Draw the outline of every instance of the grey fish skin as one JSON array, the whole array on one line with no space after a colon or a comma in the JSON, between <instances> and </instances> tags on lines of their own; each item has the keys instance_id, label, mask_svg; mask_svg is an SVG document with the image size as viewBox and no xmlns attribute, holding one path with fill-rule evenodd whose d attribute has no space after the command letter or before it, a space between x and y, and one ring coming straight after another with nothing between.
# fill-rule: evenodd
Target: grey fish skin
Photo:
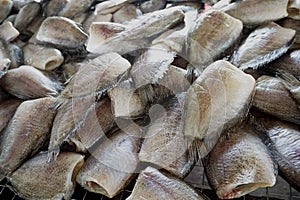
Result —
<instances>
[{"instance_id":1,"label":"grey fish skin","mask_svg":"<svg viewBox=\"0 0 300 200\"><path fill-rule=\"evenodd\" d=\"M36 35L36 38L38 42L43 44L44 43L48 44L53 45L57 48L63 50L78 51L78 49L82 49L88 37L88 35L72 20L65 17L56 16L52 17L49 17L44 20L39 29Z\"/></svg>"},{"instance_id":2,"label":"grey fish skin","mask_svg":"<svg viewBox=\"0 0 300 200\"><path fill-rule=\"evenodd\" d=\"M282 55L287 52L288 48L292 43L294 39L296 32L295 30L284 28L272 22L258 27L252 32L250 34L243 43L237 50L233 55L231 59L231 62L238 67L243 70L251 68L255 69L268 63L274 60Z\"/></svg>"},{"instance_id":3,"label":"grey fish skin","mask_svg":"<svg viewBox=\"0 0 300 200\"><path fill-rule=\"evenodd\" d=\"M300 131L299 126L289 123L282 121L271 119L263 119L257 118L262 125L264 130L263 130L270 140L271 149L278 164L279 169L282 176L290 183L295 187L300 188L300 161L299 152L300 144L299 146L300 136Z\"/></svg>"},{"instance_id":4,"label":"grey fish skin","mask_svg":"<svg viewBox=\"0 0 300 200\"><path fill-rule=\"evenodd\" d=\"M247 125L234 127L223 133L215 147L212 150L205 159L204 164L207 177L209 181L219 198L224 199L228 199L237 198L247 194L261 187L270 187L274 185L276 181L277 167L275 163L273 162L271 154L268 149L258 136L254 129Z\"/></svg>"},{"instance_id":5,"label":"grey fish skin","mask_svg":"<svg viewBox=\"0 0 300 200\"><path fill-rule=\"evenodd\" d=\"M31 66L23 65L18 68L14 69L10 69L5 76L0 79L0 83L1 87L9 93L21 99L31 99L49 96L57 96L60 86L57 82L52 81L49 77L45 76L42 72L35 68Z\"/></svg>"},{"instance_id":6,"label":"grey fish skin","mask_svg":"<svg viewBox=\"0 0 300 200\"><path fill-rule=\"evenodd\" d=\"M149 124L145 136L141 149L139 153L139 157L140 161L154 164L164 169L180 178L184 178L192 169L196 161L194 157L189 157L187 152L188 147L184 138L183 131L183 124L184 120L183 115L183 108L185 93L181 93L165 102L163 105L166 110L161 114L163 115L152 119L150 126Z\"/></svg>"},{"instance_id":7,"label":"grey fish skin","mask_svg":"<svg viewBox=\"0 0 300 200\"><path fill-rule=\"evenodd\" d=\"M176 200L209 200L209 198L202 194L197 192L191 187L184 182L172 176L163 174L156 169L151 167L148 167L142 171L139 176L132 192L130 196L125 200L134 200L138 199L149 200L159 200L163 199Z\"/></svg>"},{"instance_id":8,"label":"grey fish skin","mask_svg":"<svg viewBox=\"0 0 300 200\"><path fill-rule=\"evenodd\" d=\"M138 152L141 135L141 131L140 127L136 124L132 124L127 127L114 133L113 135L97 146L82 168L77 176L77 182L82 186L89 191L102 194L110 198L111 198L118 194L129 182L132 179L139 162L137 152Z\"/></svg>"},{"instance_id":9,"label":"grey fish skin","mask_svg":"<svg viewBox=\"0 0 300 200\"><path fill-rule=\"evenodd\" d=\"M200 15L196 22L194 29L189 33L188 41L189 55L189 60L192 67L198 75L210 64L221 57L223 53L231 47L238 39L240 35L243 28L243 25L241 21L232 17L229 15L223 12L215 10L211 10Z\"/></svg>"},{"instance_id":10,"label":"grey fish skin","mask_svg":"<svg viewBox=\"0 0 300 200\"><path fill-rule=\"evenodd\" d=\"M287 8L288 0L276 0L278 1L268 0L263 1L257 0L244 0L242 1L238 1L230 4L221 9L222 10L226 12L228 14L236 18L241 20L245 25L251 26L261 24L272 21L275 21L285 17L287 17L288 13L287 12Z\"/></svg>"},{"instance_id":11,"label":"grey fish skin","mask_svg":"<svg viewBox=\"0 0 300 200\"><path fill-rule=\"evenodd\" d=\"M13 116L18 107L21 103L22 101L18 99L7 99L9 100L1 101L0 102L0 132L4 129L10 120Z\"/></svg>"},{"instance_id":12,"label":"grey fish skin","mask_svg":"<svg viewBox=\"0 0 300 200\"><path fill-rule=\"evenodd\" d=\"M1 14L0 15L0 23L8 16L13 6L14 2L11 0L2 0L0 3Z\"/></svg>"},{"instance_id":13,"label":"grey fish skin","mask_svg":"<svg viewBox=\"0 0 300 200\"><path fill-rule=\"evenodd\" d=\"M223 131L233 126L244 118L248 111L254 93L255 85L255 79L250 75L246 74L239 69L228 62L223 60L215 62L206 68L200 76L195 81L188 90L186 96L184 112L185 112L184 134L188 142L191 156L196 156L197 154L202 158L208 154L217 142L220 135Z\"/></svg>"},{"instance_id":14,"label":"grey fish skin","mask_svg":"<svg viewBox=\"0 0 300 200\"><path fill-rule=\"evenodd\" d=\"M272 77L266 76L262 76L258 79L257 79L255 95L254 94L252 105L257 108L261 111L270 114L279 118L283 120L292 122L293 123L300 124L300 110L296 101L292 95L279 78Z\"/></svg>"},{"instance_id":15,"label":"grey fish skin","mask_svg":"<svg viewBox=\"0 0 300 200\"><path fill-rule=\"evenodd\" d=\"M296 31L295 43L296 43L300 44L300 19L298 20L287 18L279 22L279 24L283 27L293 29Z\"/></svg>"},{"instance_id":16,"label":"grey fish skin","mask_svg":"<svg viewBox=\"0 0 300 200\"><path fill-rule=\"evenodd\" d=\"M129 22L126 30L108 39L93 49L87 50L93 53L101 54L109 52L116 52L122 55L123 54L139 49L143 48L148 46L150 42L148 39L153 36L166 30L179 23L183 20L184 16L183 7L178 6L146 14L136 19Z\"/></svg>"},{"instance_id":17,"label":"grey fish skin","mask_svg":"<svg viewBox=\"0 0 300 200\"><path fill-rule=\"evenodd\" d=\"M55 111L50 109L50 107L54 102L56 98L50 97L40 98L40 99L24 101L24 102L20 104L17 110L7 126L0 144L1 148L0 161L0 173L5 176L10 174L12 172L29 156L35 153L43 144L49 137L50 129L52 125L53 119L56 113Z\"/></svg>"},{"instance_id":18,"label":"grey fish skin","mask_svg":"<svg viewBox=\"0 0 300 200\"><path fill-rule=\"evenodd\" d=\"M15 192L21 197L30 200L55 200L70 199L74 191L75 185L75 178L78 172L82 166L84 162L84 156L80 155L80 154L68 152L60 154L55 162L47 162L47 152L42 152L27 161L16 170L8 179L13 186Z\"/></svg>"}]
</instances>

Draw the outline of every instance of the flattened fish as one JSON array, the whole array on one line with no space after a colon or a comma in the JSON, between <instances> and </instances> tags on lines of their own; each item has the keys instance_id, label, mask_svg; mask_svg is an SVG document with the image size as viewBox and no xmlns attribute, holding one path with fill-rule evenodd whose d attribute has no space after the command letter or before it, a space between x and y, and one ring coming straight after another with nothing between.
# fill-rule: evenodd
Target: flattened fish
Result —
<instances>
[{"instance_id":1,"label":"flattened fish","mask_svg":"<svg viewBox=\"0 0 300 200\"><path fill-rule=\"evenodd\" d=\"M37 69L31 66L24 65L14 69L8 70L6 75L0 79L0 84L3 89L9 93L21 99L31 99L49 96L57 96L60 88L60 84L52 80Z\"/></svg>"},{"instance_id":2,"label":"flattened fish","mask_svg":"<svg viewBox=\"0 0 300 200\"><path fill-rule=\"evenodd\" d=\"M189 145L191 155L194 156L198 155L202 158L207 155L217 142L220 135L226 129L231 127L243 119L249 109L249 105L253 95L255 87L255 81L253 77L243 72L239 69L228 62L223 60L215 62L206 68L190 87L187 92L185 103L185 118L184 133Z\"/></svg>"},{"instance_id":3,"label":"flattened fish","mask_svg":"<svg viewBox=\"0 0 300 200\"><path fill-rule=\"evenodd\" d=\"M0 132L5 128L9 121L11 119L18 107L21 103L22 101L18 99L7 99L9 100L1 101L0 104Z\"/></svg>"},{"instance_id":4,"label":"flattened fish","mask_svg":"<svg viewBox=\"0 0 300 200\"><path fill-rule=\"evenodd\" d=\"M294 39L296 32L295 30L284 28L272 22L258 27L252 32L250 34L243 43L237 50L233 55L231 59L231 62L238 67L243 70L250 68L255 69L268 63L274 60L282 55L287 52L289 47L292 43Z\"/></svg>"},{"instance_id":5,"label":"flattened fish","mask_svg":"<svg viewBox=\"0 0 300 200\"><path fill-rule=\"evenodd\" d=\"M276 181L277 168L268 149L258 136L256 132L249 126L245 125L240 127L238 126L231 129L223 133L216 145L205 160L204 164L207 177L212 187L220 199L228 199L237 198L247 194L261 187L270 187L274 185Z\"/></svg>"},{"instance_id":6,"label":"flattened fish","mask_svg":"<svg viewBox=\"0 0 300 200\"><path fill-rule=\"evenodd\" d=\"M261 24L266 22L275 21L288 16L287 10L288 0L263 0L265 1L257 0L244 0L242 1L236 1L223 8L222 10L234 17L241 20L245 25L256 25Z\"/></svg>"},{"instance_id":7,"label":"flattened fish","mask_svg":"<svg viewBox=\"0 0 300 200\"><path fill-rule=\"evenodd\" d=\"M21 197L27 199L51 200L55 200L70 199L74 191L75 185L75 178L77 174L84 162L82 155L75 153L68 152L60 154L55 162L47 162L48 156L48 152L42 152L27 161L22 165L8 178L17 194Z\"/></svg>"},{"instance_id":8,"label":"flattened fish","mask_svg":"<svg viewBox=\"0 0 300 200\"><path fill-rule=\"evenodd\" d=\"M253 100L252 104L261 111L270 114L279 118L283 120L289 121L300 125L300 110L298 107L298 102L294 99L292 95L279 78L272 77L266 76L262 76L257 80L256 87L256 91Z\"/></svg>"},{"instance_id":9,"label":"flattened fish","mask_svg":"<svg viewBox=\"0 0 300 200\"><path fill-rule=\"evenodd\" d=\"M211 10L200 15L196 22L194 29L189 33L188 41L189 55L189 59L192 69L195 69L195 74L198 75L209 65L221 57L223 53L235 43L238 39L241 33L243 26L242 21L238 20L223 12L215 10Z\"/></svg>"},{"instance_id":10,"label":"flattened fish","mask_svg":"<svg viewBox=\"0 0 300 200\"><path fill-rule=\"evenodd\" d=\"M50 129L56 112L50 108L56 99L52 97L47 97L34 100L27 100L20 104L17 110L7 126L0 144L1 145L0 164L0 174L5 176L10 174L12 172L29 156L34 154L43 144L49 137Z\"/></svg>"},{"instance_id":11,"label":"flattened fish","mask_svg":"<svg viewBox=\"0 0 300 200\"><path fill-rule=\"evenodd\" d=\"M209 198L202 194L197 192L191 187L184 182L172 176L163 174L156 169L151 167L147 167L146 169L141 172L139 176L132 192L130 196L125 200L134 200L138 199L149 200L159 200L163 199L174 200L209 200Z\"/></svg>"},{"instance_id":12,"label":"flattened fish","mask_svg":"<svg viewBox=\"0 0 300 200\"><path fill-rule=\"evenodd\" d=\"M182 93L170 99L163 105L166 110L159 117L152 119L152 120L146 132L144 140L140 151L139 156L140 161L151 163L156 165L181 178L185 177L191 170L195 163L194 157L189 157L187 150L187 145L184 139L183 130L183 102L185 97L185 93Z\"/></svg>"},{"instance_id":13,"label":"flattened fish","mask_svg":"<svg viewBox=\"0 0 300 200\"><path fill-rule=\"evenodd\" d=\"M77 182L89 191L102 194L110 198L114 197L117 194L126 186L133 177L135 171L139 162L137 153L139 148L139 144L141 135L141 131L140 127L135 124L132 124L122 130L117 131L110 137L96 148L95 151L91 152L91 155L84 165L77 176Z\"/></svg>"}]
</instances>

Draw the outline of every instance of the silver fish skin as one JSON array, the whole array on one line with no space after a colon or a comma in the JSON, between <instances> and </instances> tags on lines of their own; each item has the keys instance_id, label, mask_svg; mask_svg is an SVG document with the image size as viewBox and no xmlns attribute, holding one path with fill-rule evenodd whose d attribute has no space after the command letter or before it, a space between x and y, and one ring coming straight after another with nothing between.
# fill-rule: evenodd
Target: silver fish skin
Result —
<instances>
[{"instance_id":1,"label":"silver fish skin","mask_svg":"<svg viewBox=\"0 0 300 200\"><path fill-rule=\"evenodd\" d=\"M74 191L75 185L75 178L78 172L82 166L84 162L84 156L76 153L68 152L63 153L58 156L56 162L47 162L47 152L41 152L28 160L17 169L8 179L12 185L15 192L21 197L25 199L32 200L55 200L70 199Z\"/></svg>"},{"instance_id":2,"label":"silver fish skin","mask_svg":"<svg viewBox=\"0 0 300 200\"><path fill-rule=\"evenodd\" d=\"M122 55L123 54L139 49L147 47L150 43L149 38L157 34L167 30L177 24L183 21L184 15L183 11L184 7L179 6L157 11L143 15L136 19L130 21L127 25L127 29L114 36L109 38L105 41L93 49L88 50L93 53L101 54L109 52L116 52Z\"/></svg>"},{"instance_id":3,"label":"silver fish skin","mask_svg":"<svg viewBox=\"0 0 300 200\"><path fill-rule=\"evenodd\" d=\"M141 149L139 153L139 160L145 162L150 163L162 168L180 178L184 178L191 170L195 163L194 157L189 157L188 152L188 147L183 134L183 125L184 121L183 114L183 108L185 93L180 93L174 97L169 99L162 106L166 109L159 115L163 115L151 119L151 123L149 124L144 137L145 137Z\"/></svg>"},{"instance_id":4,"label":"silver fish skin","mask_svg":"<svg viewBox=\"0 0 300 200\"><path fill-rule=\"evenodd\" d=\"M297 102L281 80L278 78L267 76L262 76L257 79L255 93L252 104L255 107L259 110L277 117L283 120L298 124L300 124L300 110Z\"/></svg>"},{"instance_id":5,"label":"silver fish skin","mask_svg":"<svg viewBox=\"0 0 300 200\"><path fill-rule=\"evenodd\" d=\"M50 96L57 96L61 86L58 82L52 80L37 69L31 66L23 65L18 68L8 70L6 75L0 79L0 84L2 88L12 95L25 100L43 97Z\"/></svg>"},{"instance_id":6,"label":"silver fish skin","mask_svg":"<svg viewBox=\"0 0 300 200\"><path fill-rule=\"evenodd\" d=\"M276 183L277 166L274 162L271 154L268 149L255 131L251 126L247 125L242 126L238 125L228 130L221 135L217 144L205 159L204 164L207 177L212 187L220 199L228 199L237 198L247 194L261 187L271 187Z\"/></svg>"},{"instance_id":7,"label":"silver fish skin","mask_svg":"<svg viewBox=\"0 0 300 200\"><path fill-rule=\"evenodd\" d=\"M271 0L259 1L261 0L244 0L242 1L237 1L233 3L231 3L223 8L221 10L234 17L241 20L245 25L250 26L261 24L272 21L275 21L288 16L287 10L288 0L279 0L275 1Z\"/></svg>"},{"instance_id":8,"label":"silver fish skin","mask_svg":"<svg viewBox=\"0 0 300 200\"><path fill-rule=\"evenodd\" d=\"M40 98L40 99L24 101L24 102L20 104L17 110L7 126L0 144L1 148L0 161L0 169L1 175L5 176L10 174L29 156L34 154L43 144L49 137L49 135L54 117L57 111L50 109L51 105L55 102L55 98L51 97Z\"/></svg>"},{"instance_id":9,"label":"silver fish skin","mask_svg":"<svg viewBox=\"0 0 300 200\"><path fill-rule=\"evenodd\" d=\"M247 114L255 89L255 79L250 75L246 74L239 69L228 62L223 60L215 62L207 67L199 77L194 82L190 87L187 92L184 111L185 113L184 134L188 142L191 156L199 156L202 158L208 154L217 142L222 132L240 122Z\"/></svg>"},{"instance_id":10,"label":"silver fish skin","mask_svg":"<svg viewBox=\"0 0 300 200\"><path fill-rule=\"evenodd\" d=\"M284 28L272 22L258 27L252 32L250 34L243 43L234 53L231 59L231 62L238 67L243 70L248 69L255 69L268 63L274 60L282 55L287 52L288 48L292 43L294 39L296 32L295 30Z\"/></svg>"},{"instance_id":11,"label":"silver fish skin","mask_svg":"<svg viewBox=\"0 0 300 200\"><path fill-rule=\"evenodd\" d=\"M19 105L21 104L22 100L16 99L7 99L9 100L0 101L0 132L4 129L9 122L10 120L13 116Z\"/></svg>"},{"instance_id":12,"label":"silver fish skin","mask_svg":"<svg viewBox=\"0 0 300 200\"><path fill-rule=\"evenodd\" d=\"M221 57L223 53L231 47L238 39L241 33L243 26L242 22L240 20L236 19L225 13L217 10L211 10L204 13L198 17L195 27L190 31L188 39L189 58L190 64L196 75L199 75L207 66L215 61Z\"/></svg>"},{"instance_id":13,"label":"silver fish skin","mask_svg":"<svg viewBox=\"0 0 300 200\"><path fill-rule=\"evenodd\" d=\"M136 169L139 162L137 153L139 148L139 144L141 135L141 129L137 124L133 124L114 133L113 135L103 142L93 151L81 170L77 176L77 182L82 186L89 191L102 194L110 198L112 198L120 192L129 182L132 179Z\"/></svg>"},{"instance_id":14,"label":"silver fish skin","mask_svg":"<svg viewBox=\"0 0 300 200\"><path fill-rule=\"evenodd\" d=\"M172 176L163 174L155 168L151 167L148 167L142 171L139 176L132 192L130 196L125 200L134 200L138 199L149 200L158 200L162 199L177 200L209 200L209 198L202 194L195 191L194 189L184 182Z\"/></svg>"}]
</instances>

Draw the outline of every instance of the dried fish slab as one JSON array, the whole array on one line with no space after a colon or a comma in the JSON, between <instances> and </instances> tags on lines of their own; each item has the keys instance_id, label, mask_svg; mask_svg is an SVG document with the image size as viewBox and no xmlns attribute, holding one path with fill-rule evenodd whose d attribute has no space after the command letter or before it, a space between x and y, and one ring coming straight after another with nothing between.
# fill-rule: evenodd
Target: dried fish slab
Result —
<instances>
[{"instance_id":1,"label":"dried fish slab","mask_svg":"<svg viewBox=\"0 0 300 200\"><path fill-rule=\"evenodd\" d=\"M9 100L1 101L0 104L0 132L4 129L10 120L13 116L18 107L21 103L23 101L16 99L7 99Z\"/></svg>"},{"instance_id":2,"label":"dried fish slab","mask_svg":"<svg viewBox=\"0 0 300 200\"><path fill-rule=\"evenodd\" d=\"M284 85L280 79L273 77L265 76L261 76L257 81L256 86L256 90L255 94L253 98L253 106L264 112L272 115L284 120L292 122L300 125L300 110L297 103L295 99L293 99L292 95Z\"/></svg>"},{"instance_id":3,"label":"dried fish slab","mask_svg":"<svg viewBox=\"0 0 300 200\"><path fill-rule=\"evenodd\" d=\"M25 199L54 200L70 199L74 191L75 185L75 178L77 174L84 162L82 155L74 153L68 152L60 154L55 162L47 162L47 152L43 152L38 154L26 162L19 168L8 178L17 194Z\"/></svg>"},{"instance_id":4,"label":"dried fish slab","mask_svg":"<svg viewBox=\"0 0 300 200\"><path fill-rule=\"evenodd\" d=\"M206 68L187 91L185 106L185 122L184 133L189 143L190 153L194 156L198 154L202 158L207 155L217 142L220 135L223 131L232 126L243 119L249 108L255 87L255 81L253 77L246 74L226 61L221 60L215 62Z\"/></svg>"},{"instance_id":5,"label":"dried fish slab","mask_svg":"<svg viewBox=\"0 0 300 200\"><path fill-rule=\"evenodd\" d=\"M197 18L196 24L189 34L188 42L189 54L189 60L192 67L198 75L210 64L221 57L225 50L229 48L236 42L240 35L243 28L243 24L240 20L236 19L225 13L217 10L213 10L204 13Z\"/></svg>"},{"instance_id":6,"label":"dried fish slab","mask_svg":"<svg viewBox=\"0 0 300 200\"><path fill-rule=\"evenodd\" d=\"M0 10L1 8L0 17L0 23L8 16L11 11L12 8L14 3L12 0L3 0L1 1L0 2Z\"/></svg>"},{"instance_id":7,"label":"dried fish slab","mask_svg":"<svg viewBox=\"0 0 300 200\"><path fill-rule=\"evenodd\" d=\"M31 66L23 65L18 68L9 70L5 76L0 79L0 83L1 87L9 93L21 99L30 99L49 96L57 96L60 88L60 85L52 80L37 69Z\"/></svg>"},{"instance_id":8,"label":"dried fish slab","mask_svg":"<svg viewBox=\"0 0 300 200\"><path fill-rule=\"evenodd\" d=\"M132 124L122 130L118 131L112 136L98 146L95 151L93 151L90 158L86 162L81 170L77 176L77 182L89 191L99 193L111 198L121 191L133 177L135 171L139 162L137 152L138 152L141 132L140 128L136 124Z\"/></svg>"},{"instance_id":9,"label":"dried fish slab","mask_svg":"<svg viewBox=\"0 0 300 200\"><path fill-rule=\"evenodd\" d=\"M180 178L184 178L191 170L195 163L194 157L189 157L187 150L188 148L184 138L183 131L183 102L185 97L185 93L182 93L170 99L163 105L166 110L159 117L155 117L148 126L142 146L139 154L139 158L141 161L151 163L164 169Z\"/></svg>"},{"instance_id":10,"label":"dried fish slab","mask_svg":"<svg viewBox=\"0 0 300 200\"><path fill-rule=\"evenodd\" d=\"M209 180L213 188L216 192L219 198L226 199L238 198L255 190L262 187L270 187L275 184L276 180L277 169L269 151L253 129L245 125L240 127L235 127L222 134L217 144L209 154L205 161L205 168L208 180Z\"/></svg>"},{"instance_id":11,"label":"dried fish slab","mask_svg":"<svg viewBox=\"0 0 300 200\"><path fill-rule=\"evenodd\" d=\"M255 25L278 20L282 18L287 17L288 13L287 12L287 8L288 0L266 0L262 1L258 0L244 0L242 1L238 1L234 2L223 8L221 9L224 11L228 14L236 18L241 20L245 25Z\"/></svg>"},{"instance_id":12,"label":"dried fish slab","mask_svg":"<svg viewBox=\"0 0 300 200\"><path fill-rule=\"evenodd\" d=\"M296 31L291 29L284 28L274 23L268 23L268 24L260 26L250 33L250 34L243 43L233 55L231 62L238 67L243 70L250 68L255 69L268 63L274 60L282 55L287 52L288 48L292 43L294 39Z\"/></svg>"},{"instance_id":13,"label":"dried fish slab","mask_svg":"<svg viewBox=\"0 0 300 200\"><path fill-rule=\"evenodd\" d=\"M9 123L5 131L2 139L0 144L1 148L0 161L0 174L5 176L10 174L12 172L29 156L35 153L43 144L49 137L50 129L56 112L50 109L51 105L55 102L55 98L51 97L47 97L34 100L25 101L20 105L12 118Z\"/></svg>"},{"instance_id":14,"label":"dried fish slab","mask_svg":"<svg viewBox=\"0 0 300 200\"><path fill-rule=\"evenodd\" d=\"M134 188L130 196L125 200L145 199L158 200L162 199L177 200L208 200L209 198L202 194L197 192L191 187L184 182L174 177L167 175L163 174L156 169L151 167L147 167L146 169L141 172L138 178Z\"/></svg>"}]
</instances>

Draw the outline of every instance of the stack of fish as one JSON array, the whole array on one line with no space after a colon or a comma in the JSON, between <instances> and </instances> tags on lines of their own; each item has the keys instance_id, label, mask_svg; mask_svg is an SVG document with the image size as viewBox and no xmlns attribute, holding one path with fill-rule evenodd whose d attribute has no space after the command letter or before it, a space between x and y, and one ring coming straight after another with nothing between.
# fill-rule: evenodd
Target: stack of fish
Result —
<instances>
[{"instance_id":1,"label":"stack of fish","mask_svg":"<svg viewBox=\"0 0 300 200\"><path fill-rule=\"evenodd\" d=\"M7 179L20 197L27 199L70 199L75 190L76 182L88 191L112 198L119 194L129 183L136 184L128 199L209 199L184 181L199 159L203 162L209 183L220 199L238 198L262 187L272 187L275 183L278 172L296 188L300 188L300 7L299 0L187 1L171 0L47 0L43 1L25 0L0 0L0 180Z\"/></svg>"}]
</instances>

